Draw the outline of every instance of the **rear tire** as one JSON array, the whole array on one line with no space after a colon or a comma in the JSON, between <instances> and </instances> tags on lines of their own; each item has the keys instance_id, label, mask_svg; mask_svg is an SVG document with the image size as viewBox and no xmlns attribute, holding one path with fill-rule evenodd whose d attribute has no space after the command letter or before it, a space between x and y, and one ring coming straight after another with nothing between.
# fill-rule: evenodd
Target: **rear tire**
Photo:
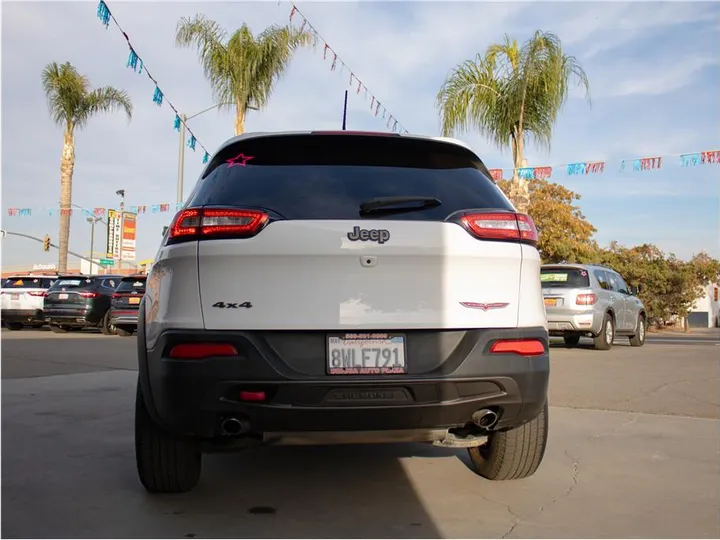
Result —
<instances>
[{"instance_id":1,"label":"rear tire","mask_svg":"<svg viewBox=\"0 0 720 540\"><path fill-rule=\"evenodd\" d=\"M565 335L564 337L564 341L567 346L577 346L581 337L578 335Z\"/></svg>"},{"instance_id":2,"label":"rear tire","mask_svg":"<svg viewBox=\"0 0 720 540\"><path fill-rule=\"evenodd\" d=\"M166 432L153 421L147 410L138 380L135 413L135 447L137 471L141 482L147 491L153 493L180 493L192 490L199 482L202 464L202 455L196 443L189 439L180 438Z\"/></svg>"},{"instance_id":3,"label":"rear tire","mask_svg":"<svg viewBox=\"0 0 720 540\"><path fill-rule=\"evenodd\" d=\"M636 326L635 334L629 338L630 345L634 347L639 347L645 344L646 331L646 326L645 317L640 313Z\"/></svg>"},{"instance_id":4,"label":"rear tire","mask_svg":"<svg viewBox=\"0 0 720 540\"><path fill-rule=\"evenodd\" d=\"M133 329L132 327L120 326L116 326L115 329L115 333L120 336L125 337L129 337L133 335Z\"/></svg>"},{"instance_id":5,"label":"rear tire","mask_svg":"<svg viewBox=\"0 0 720 540\"><path fill-rule=\"evenodd\" d=\"M14 331L18 331L23 329L23 323L11 322L10 323L6 323L6 326L9 330Z\"/></svg>"},{"instance_id":6,"label":"rear tire","mask_svg":"<svg viewBox=\"0 0 720 540\"><path fill-rule=\"evenodd\" d=\"M548 438L548 406L546 402L539 415L532 420L518 427L503 431L491 432L485 445L468 449L469 454L476 471L479 475L490 480L509 480L525 478L534 474L543 460Z\"/></svg>"},{"instance_id":7,"label":"rear tire","mask_svg":"<svg viewBox=\"0 0 720 540\"><path fill-rule=\"evenodd\" d=\"M115 335L115 327L110 324L110 312L108 311L103 317L100 324L100 330L103 335Z\"/></svg>"},{"instance_id":8,"label":"rear tire","mask_svg":"<svg viewBox=\"0 0 720 540\"><path fill-rule=\"evenodd\" d=\"M615 334L614 319L610 313L606 313L603 322L599 335L594 338L594 347L598 350L611 350L613 343Z\"/></svg>"},{"instance_id":9,"label":"rear tire","mask_svg":"<svg viewBox=\"0 0 720 540\"><path fill-rule=\"evenodd\" d=\"M49 325L50 329L53 333L62 334L67 333L68 329L66 328L54 325Z\"/></svg>"}]
</instances>

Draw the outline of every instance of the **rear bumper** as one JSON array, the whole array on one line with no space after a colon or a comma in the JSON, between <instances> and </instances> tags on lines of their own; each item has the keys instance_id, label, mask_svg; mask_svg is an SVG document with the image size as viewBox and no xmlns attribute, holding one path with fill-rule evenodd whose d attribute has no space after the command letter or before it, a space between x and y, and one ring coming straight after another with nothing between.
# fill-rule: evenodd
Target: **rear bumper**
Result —
<instances>
[{"instance_id":1,"label":"rear bumper","mask_svg":"<svg viewBox=\"0 0 720 540\"><path fill-rule=\"evenodd\" d=\"M29 324L43 322L44 318L43 309L8 309L6 310L2 310L2 321L8 323L25 323Z\"/></svg>"},{"instance_id":2,"label":"rear bumper","mask_svg":"<svg viewBox=\"0 0 720 540\"><path fill-rule=\"evenodd\" d=\"M60 309L51 307L44 310L45 321L49 324L54 325L73 327L96 327L102 319L104 314L100 314L90 309L77 308L73 309Z\"/></svg>"},{"instance_id":3,"label":"rear bumper","mask_svg":"<svg viewBox=\"0 0 720 540\"><path fill-rule=\"evenodd\" d=\"M492 408L501 416L496 429L518 426L536 417L546 402L549 374L548 334L544 328L471 330L467 331L406 331L408 373L403 375L357 376L326 376L326 332L263 332L174 330L163 332L153 350L145 351L144 327L141 323L138 344L141 386L146 403L156 422L171 432L207 438L220 436L222 419L237 418L249 423L251 433L445 429L469 424L473 413L482 408ZM200 360L173 360L168 358L170 349L176 344L194 341L233 343L240 357ZM512 354L489 354L489 348L496 339L537 338L544 342L546 352L543 356L523 357ZM265 402L244 402L239 399L241 391L265 391Z\"/></svg>"},{"instance_id":4,"label":"rear bumper","mask_svg":"<svg viewBox=\"0 0 720 540\"><path fill-rule=\"evenodd\" d=\"M131 326L137 326L138 320L138 310L116 310L112 309L109 316L110 324L114 325Z\"/></svg>"},{"instance_id":5,"label":"rear bumper","mask_svg":"<svg viewBox=\"0 0 720 540\"><path fill-rule=\"evenodd\" d=\"M562 335L568 333L575 333L579 332L597 334L600 329L600 325L596 318L595 312L590 311L576 314L558 314L550 312L547 313L548 330L550 335Z\"/></svg>"}]
</instances>

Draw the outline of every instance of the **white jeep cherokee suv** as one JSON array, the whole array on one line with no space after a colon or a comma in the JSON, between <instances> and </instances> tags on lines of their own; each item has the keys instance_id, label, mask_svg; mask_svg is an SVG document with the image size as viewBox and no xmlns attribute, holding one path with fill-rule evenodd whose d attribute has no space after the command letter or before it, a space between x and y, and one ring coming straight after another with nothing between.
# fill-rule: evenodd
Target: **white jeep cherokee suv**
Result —
<instances>
[{"instance_id":1,"label":"white jeep cherokee suv","mask_svg":"<svg viewBox=\"0 0 720 540\"><path fill-rule=\"evenodd\" d=\"M186 203L167 230L148 281L138 320L139 377L135 421L136 458L140 481L150 492L180 492L192 489L200 478L202 453L264 444L333 443L421 441L468 449L477 472L488 479L513 479L533 475L543 458L548 432L547 392L549 373L548 333L541 289L537 231L530 217L518 213L491 180L485 165L469 148L457 142L410 135L347 132L251 133L230 139L212 157Z\"/></svg>"}]
</instances>

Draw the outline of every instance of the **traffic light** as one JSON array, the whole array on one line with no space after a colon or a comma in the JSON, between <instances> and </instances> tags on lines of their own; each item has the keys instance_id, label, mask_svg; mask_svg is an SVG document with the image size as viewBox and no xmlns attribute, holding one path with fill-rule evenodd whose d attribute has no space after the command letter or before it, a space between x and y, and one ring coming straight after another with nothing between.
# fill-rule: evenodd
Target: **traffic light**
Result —
<instances>
[{"instance_id":1,"label":"traffic light","mask_svg":"<svg viewBox=\"0 0 720 540\"><path fill-rule=\"evenodd\" d=\"M716 285L714 288L714 301L718 303L719 289Z\"/></svg>"},{"instance_id":2,"label":"traffic light","mask_svg":"<svg viewBox=\"0 0 720 540\"><path fill-rule=\"evenodd\" d=\"M50 250L50 238L47 234L44 238L43 243L43 247L46 252Z\"/></svg>"}]
</instances>

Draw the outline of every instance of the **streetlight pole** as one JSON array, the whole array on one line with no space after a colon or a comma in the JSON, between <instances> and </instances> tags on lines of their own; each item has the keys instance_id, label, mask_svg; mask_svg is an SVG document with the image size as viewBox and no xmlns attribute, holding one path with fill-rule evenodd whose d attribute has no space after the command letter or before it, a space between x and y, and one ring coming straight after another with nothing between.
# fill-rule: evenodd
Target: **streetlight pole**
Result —
<instances>
[{"instance_id":1,"label":"streetlight pole","mask_svg":"<svg viewBox=\"0 0 720 540\"><path fill-rule=\"evenodd\" d=\"M177 190L176 197L178 203L182 203L184 198L183 196L184 186L183 187L184 179L185 145L185 126L187 121L219 107L230 105L235 105L232 102L216 104L188 117L183 113L178 114L181 120L180 131L178 161ZM250 106L246 109L258 111L257 107Z\"/></svg>"},{"instance_id":2,"label":"streetlight pole","mask_svg":"<svg viewBox=\"0 0 720 540\"><path fill-rule=\"evenodd\" d=\"M95 274L94 269L96 265L92 261L94 261L94 227L97 222L103 219L99 217L87 217L86 220L90 223L91 227L90 244L90 255L89 257L91 261L90 267L90 274Z\"/></svg>"}]
</instances>

